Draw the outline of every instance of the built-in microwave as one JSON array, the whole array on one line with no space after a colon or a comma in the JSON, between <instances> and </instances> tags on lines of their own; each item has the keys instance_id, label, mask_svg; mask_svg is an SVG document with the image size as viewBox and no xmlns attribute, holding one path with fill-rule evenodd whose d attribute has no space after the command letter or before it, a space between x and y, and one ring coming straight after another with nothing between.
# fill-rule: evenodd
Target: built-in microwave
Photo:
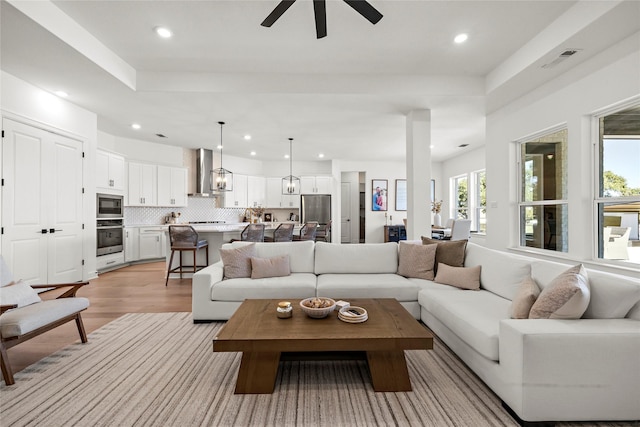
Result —
<instances>
[{"instance_id":1,"label":"built-in microwave","mask_svg":"<svg viewBox=\"0 0 640 427\"><path fill-rule=\"evenodd\" d=\"M97 203L96 208L97 218L123 218L123 196L109 194L105 194L97 193Z\"/></svg>"}]
</instances>

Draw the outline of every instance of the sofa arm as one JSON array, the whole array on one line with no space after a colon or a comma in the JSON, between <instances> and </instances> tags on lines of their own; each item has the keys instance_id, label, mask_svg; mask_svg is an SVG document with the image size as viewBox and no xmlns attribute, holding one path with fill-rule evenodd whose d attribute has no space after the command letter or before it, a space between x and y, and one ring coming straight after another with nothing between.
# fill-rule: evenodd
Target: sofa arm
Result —
<instances>
[{"instance_id":1,"label":"sofa arm","mask_svg":"<svg viewBox=\"0 0 640 427\"><path fill-rule=\"evenodd\" d=\"M501 398L525 421L600 420L629 420L640 419L640 390L637 386L640 382L640 322L632 319L528 320L509 320L500 321L499 344L500 364L508 390Z\"/></svg>"},{"instance_id":2,"label":"sofa arm","mask_svg":"<svg viewBox=\"0 0 640 427\"><path fill-rule=\"evenodd\" d=\"M221 281L223 278L223 263L220 261L194 273L192 280L192 307L196 307L200 301L211 301L211 289L214 284Z\"/></svg>"}]
</instances>

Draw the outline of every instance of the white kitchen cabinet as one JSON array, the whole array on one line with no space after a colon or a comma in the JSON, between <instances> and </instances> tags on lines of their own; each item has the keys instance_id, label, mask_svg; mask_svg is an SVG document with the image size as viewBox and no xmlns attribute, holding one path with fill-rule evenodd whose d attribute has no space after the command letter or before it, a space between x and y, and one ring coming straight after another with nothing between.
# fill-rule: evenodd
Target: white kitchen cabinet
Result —
<instances>
[{"instance_id":1,"label":"white kitchen cabinet","mask_svg":"<svg viewBox=\"0 0 640 427\"><path fill-rule=\"evenodd\" d=\"M139 259L139 227L124 227L124 248L125 262L130 262L135 261Z\"/></svg>"},{"instance_id":2,"label":"white kitchen cabinet","mask_svg":"<svg viewBox=\"0 0 640 427\"><path fill-rule=\"evenodd\" d=\"M125 257L123 252L116 253L98 256L96 259L96 268L98 272L108 271L116 268L120 268L125 261Z\"/></svg>"},{"instance_id":3,"label":"white kitchen cabinet","mask_svg":"<svg viewBox=\"0 0 640 427\"><path fill-rule=\"evenodd\" d=\"M187 169L183 168L164 166L157 166L157 206L163 206L178 207L187 205Z\"/></svg>"},{"instance_id":4,"label":"white kitchen cabinet","mask_svg":"<svg viewBox=\"0 0 640 427\"><path fill-rule=\"evenodd\" d=\"M247 197L248 207L265 206L266 200L266 180L264 177L254 176L248 176L247 185Z\"/></svg>"},{"instance_id":5,"label":"white kitchen cabinet","mask_svg":"<svg viewBox=\"0 0 640 427\"><path fill-rule=\"evenodd\" d=\"M332 184L333 180L331 176L304 176L300 178L301 180L301 194L332 194Z\"/></svg>"},{"instance_id":6,"label":"white kitchen cabinet","mask_svg":"<svg viewBox=\"0 0 640 427\"><path fill-rule=\"evenodd\" d=\"M124 192L125 184L125 160L122 156L104 151L100 150L97 150L96 155L96 187L98 191L121 194Z\"/></svg>"},{"instance_id":7,"label":"white kitchen cabinet","mask_svg":"<svg viewBox=\"0 0 640 427\"><path fill-rule=\"evenodd\" d=\"M166 240L164 227L139 227L138 246L138 252L139 250L138 259L140 260L147 259L162 258L166 256L165 241Z\"/></svg>"},{"instance_id":8,"label":"white kitchen cabinet","mask_svg":"<svg viewBox=\"0 0 640 427\"><path fill-rule=\"evenodd\" d=\"M282 178L278 177L270 177L266 179L266 194L265 203L267 208L299 208L300 196L298 195L286 195L282 194Z\"/></svg>"},{"instance_id":9,"label":"white kitchen cabinet","mask_svg":"<svg viewBox=\"0 0 640 427\"><path fill-rule=\"evenodd\" d=\"M233 174L233 191L229 192L225 192L225 202L224 207L231 208L237 207L240 208L244 208L248 207L247 194L248 189L247 185L248 181L248 176L239 174Z\"/></svg>"},{"instance_id":10,"label":"white kitchen cabinet","mask_svg":"<svg viewBox=\"0 0 640 427\"><path fill-rule=\"evenodd\" d=\"M128 187L128 206L157 206L157 165L129 162Z\"/></svg>"}]
</instances>

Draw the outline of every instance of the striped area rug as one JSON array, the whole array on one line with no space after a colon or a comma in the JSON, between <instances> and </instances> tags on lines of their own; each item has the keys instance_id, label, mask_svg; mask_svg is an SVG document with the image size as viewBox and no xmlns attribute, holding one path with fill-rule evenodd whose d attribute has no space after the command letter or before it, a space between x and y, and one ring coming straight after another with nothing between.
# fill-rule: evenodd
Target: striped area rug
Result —
<instances>
[{"instance_id":1,"label":"striped area rug","mask_svg":"<svg viewBox=\"0 0 640 427\"><path fill-rule=\"evenodd\" d=\"M281 363L274 394L267 395L233 395L241 355L233 353L212 353L212 340L223 323L193 325L190 313L127 314L90 334L88 344L74 344L17 373L15 386L0 386L0 425L5 426L381 426L517 426L503 409L496 396L437 340L433 351L406 351L413 392L375 393L372 388L366 363L356 361L290 362Z\"/></svg>"}]
</instances>

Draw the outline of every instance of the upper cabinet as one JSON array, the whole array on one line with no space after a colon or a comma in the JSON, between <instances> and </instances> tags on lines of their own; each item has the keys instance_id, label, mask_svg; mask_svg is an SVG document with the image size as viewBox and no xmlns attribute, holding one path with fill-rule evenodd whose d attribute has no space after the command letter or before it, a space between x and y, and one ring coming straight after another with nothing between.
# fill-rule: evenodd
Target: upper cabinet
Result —
<instances>
[{"instance_id":1,"label":"upper cabinet","mask_svg":"<svg viewBox=\"0 0 640 427\"><path fill-rule=\"evenodd\" d=\"M157 206L157 165L129 162L128 187L128 206Z\"/></svg>"},{"instance_id":2,"label":"upper cabinet","mask_svg":"<svg viewBox=\"0 0 640 427\"><path fill-rule=\"evenodd\" d=\"M187 169L183 168L164 166L157 166L157 192L158 190L157 203L158 206L169 206L174 207L187 206Z\"/></svg>"},{"instance_id":3,"label":"upper cabinet","mask_svg":"<svg viewBox=\"0 0 640 427\"><path fill-rule=\"evenodd\" d=\"M282 194L282 177L270 177L266 179L266 200L265 204L267 208L299 208L300 196L298 195L288 195Z\"/></svg>"},{"instance_id":4,"label":"upper cabinet","mask_svg":"<svg viewBox=\"0 0 640 427\"><path fill-rule=\"evenodd\" d=\"M99 192L108 192L122 194L125 188L125 161L124 157L111 153L100 150L97 150L96 155L96 187Z\"/></svg>"},{"instance_id":5,"label":"upper cabinet","mask_svg":"<svg viewBox=\"0 0 640 427\"><path fill-rule=\"evenodd\" d=\"M266 202L266 180L264 177L252 176L248 176L247 187L247 197L248 207L265 206Z\"/></svg>"},{"instance_id":6,"label":"upper cabinet","mask_svg":"<svg viewBox=\"0 0 640 427\"><path fill-rule=\"evenodd\" d=\"M299 179L301 180L301 194L332 194L332 176L303 176Z\"/></svg>"},{"instance_id":7,"label":"upper cabinet","mask_svg":"<svg viewBox=\"0 0 640 427\"><path fill-rule=\"evenodd\" d=\"M248 177L245 175L233 174L233 191L227 192L224 193L225 197L225 202L224 207L231 208L236 207L241 208L245 208L248 206L247 201L247 183Z\"/></svg>"}]
</instances>

